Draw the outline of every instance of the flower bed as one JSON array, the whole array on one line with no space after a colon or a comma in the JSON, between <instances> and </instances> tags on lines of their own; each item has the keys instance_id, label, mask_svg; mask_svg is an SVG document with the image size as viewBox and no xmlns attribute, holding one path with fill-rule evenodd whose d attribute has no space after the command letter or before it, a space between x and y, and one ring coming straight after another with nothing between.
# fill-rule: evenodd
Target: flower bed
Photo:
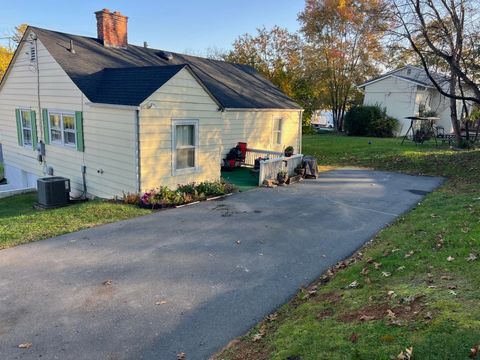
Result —
<instances>
[{"instance_id":1,"label":"flower bed","mask_svg":"<svg viewBox=\"0 0 480 360\"><path fill-rule=\"evenodd\" d=\"M157 209L173 207L195 202L206 200L209 198L220 196L232 193L236 191L236 187L232 184L228 183L223 180L217 181L206 181L198 183L191 183L183 185L178 185L177 190L172 190L165 186L153 189L146 192L141 195L133 194L124 194L123 198L123 202L140 206L146 208Z\"/></svg>"}]
</instances>

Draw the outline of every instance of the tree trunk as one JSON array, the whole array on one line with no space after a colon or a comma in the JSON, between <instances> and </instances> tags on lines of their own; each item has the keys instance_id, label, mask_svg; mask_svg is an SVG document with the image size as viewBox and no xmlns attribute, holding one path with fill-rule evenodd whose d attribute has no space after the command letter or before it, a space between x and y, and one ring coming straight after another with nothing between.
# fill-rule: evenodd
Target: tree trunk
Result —
<instances>
[{"instance_id":1,"label":"tree trunk","mask_svg":"<svg viewBox=\"0 0 480 360\"><path fill-rule=\"evenodd\" d=\"M450 109L451 121L456 141L457 145L460 146L462 145L461 131L457 115L456 103L456 99L454 98L450 98ZM455 77L452 72L452 76L450 80L450 94L456 94L456 81Z\"/></svg>"}]
</instances>

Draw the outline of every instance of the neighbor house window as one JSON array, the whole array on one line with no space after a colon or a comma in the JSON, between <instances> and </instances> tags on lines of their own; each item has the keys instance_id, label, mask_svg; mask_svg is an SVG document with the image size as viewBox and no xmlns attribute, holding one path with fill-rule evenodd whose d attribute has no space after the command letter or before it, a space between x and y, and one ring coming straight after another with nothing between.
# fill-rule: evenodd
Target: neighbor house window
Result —
<instances>
[{"instance_id":1,"label":"neighbor house window","mask_svg":"<svg viewBox=\"0 0 480 360\"><path fill-rule=\"evenodd\" d=\"M282 137L283 119L281 118L274 118L273 123L273 143L276 144L282 144Z\"/></svg>"},{"instance_id":2,"label":"neighbor house window","mask_svg":"<svg viewBox=\"0 0 480 360\"><path fill-rule=\"evenodd\" d=\"M177 120L173 122L174 169L174 172L180 172L189 170L193 170L197 167L196 161L198 149L198 125L197 121Z\"/></svg>"},{"instance_id":3,"label":"neighbor house window","mask_svg":"<svg viewBox=\"0 0 480 360\"><path fill-rule=\"evenodd\" d=\"M22 145L25 146L31 147L32 145L33 138L32 133L32 126L31 111L29 110L25 110L21 109L20 112L21 121L22 139Z\"/></svg>"},{"instance_id":4,"label":"neighbor house window","mask_svg":"<svg viewBox=\"0 0 480 360\"><path fill-rule=\"evenodd\" d=\"M53 112L49 112L49 125L50 139L51 143L56 144L75 147L76 145L76 136L75 117L75 113Z\"/></svg>"}]
</instances>

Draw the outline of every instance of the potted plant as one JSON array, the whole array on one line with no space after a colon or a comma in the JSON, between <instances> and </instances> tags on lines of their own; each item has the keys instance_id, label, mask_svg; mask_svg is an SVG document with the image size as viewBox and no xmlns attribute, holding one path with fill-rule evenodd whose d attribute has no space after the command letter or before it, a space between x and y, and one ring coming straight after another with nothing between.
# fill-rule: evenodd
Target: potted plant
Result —
<instances>
[{"instance_id":1,"label":"potted plant","mask_svg":"<svg viewBox=\"0 0 480 360\"><path fill-rule=\"evenodd\" d=\"M280 170L277 174L277 180L279 184L283 184L287 181L288 177L288 174L286 170Z\"/></svg>"},{"instance_id":2,"label":"potted plant","mask_svg":"<svg viewBox=\"0 0 480 360\"><path fill-rule=\"evenodd\" d=\"M289 157L293 155L294 151L294 148L291 146L289 146L284 149L284 153L285 157Z\"/></svg>"}]
</instances>

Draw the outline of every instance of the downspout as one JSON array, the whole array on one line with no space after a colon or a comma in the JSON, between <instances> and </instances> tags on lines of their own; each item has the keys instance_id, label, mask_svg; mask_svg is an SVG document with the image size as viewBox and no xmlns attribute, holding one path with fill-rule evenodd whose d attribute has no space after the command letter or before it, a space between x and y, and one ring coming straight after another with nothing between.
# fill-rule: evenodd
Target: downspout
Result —
<instances>
[{"instance_id":1,"label":"downspout","mask_svg":"<svg viewBox=\"0 0 480 360\"><path fill-rule=\"evenodd\" d=\"M140 136L139 132L140 130L140 126L139 121L140 117L139 112L141 111L137 109L136 111L135 109L135 145L136 143L135 150L135 155L136 177L136 191L139 195L141 192L141 181L140 170L141 172L140 163Z\"/></svg>"}]
</instances>

